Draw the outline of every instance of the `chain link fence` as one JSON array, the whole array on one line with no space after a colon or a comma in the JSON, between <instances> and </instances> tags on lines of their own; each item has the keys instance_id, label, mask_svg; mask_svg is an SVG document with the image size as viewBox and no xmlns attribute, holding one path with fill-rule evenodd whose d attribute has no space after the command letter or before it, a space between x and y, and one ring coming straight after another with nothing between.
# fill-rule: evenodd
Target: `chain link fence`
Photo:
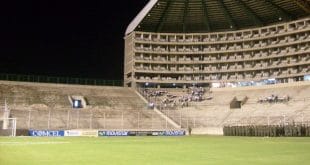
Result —
<instances>
[{"instance_id":1,"label":"chain link fence","mask_svg":"<svg viewBox=\"0 0 310 165\"><path fill-rule=\"evenodd\" d=\"M152 110L86 110L75 110L69 109L71 110L11 110L11 115L17 118L17 129L46 129L50 130L57 129L165 129L174 128L169 122L168 120L161 117L155 112Z\"/></svg>"},{"instance_id":2,"label":"chain link fence","mask_svg":"<svg viewBox=\"0 0 310 165\"><path fill-rule=\"evenodd\" d=\"M95 110L71 110L11 110L11 115L17 118L17 129L46 129L50 130L57 129L171 129L175 127L171 124L170 124L167 118L162 118L159 114L152 110ZM215 115L209 115L202 116L191 111L183 110L161 110L161 112L167 116L183 128L198 128L215 127L232 126L255 125L285 125L294 124L310 125L309 119L309 115L301 113L294 116L289 116L286 114L267 116L252 116L236 118L235 119L225 118Z\"/></svg>"}]
</instances>

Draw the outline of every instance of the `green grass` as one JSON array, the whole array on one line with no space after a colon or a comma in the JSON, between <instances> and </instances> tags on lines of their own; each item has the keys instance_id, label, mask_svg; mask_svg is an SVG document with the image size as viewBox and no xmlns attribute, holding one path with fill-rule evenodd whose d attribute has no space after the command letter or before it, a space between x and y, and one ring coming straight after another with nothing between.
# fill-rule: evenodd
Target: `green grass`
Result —
<instances>
[{"instance_id":1,"label":"green grass","mask_svg":"<svg viewBox=\"0 0 310 165\"><path fill-rule=\"evenodd\" d=\"M294 164L298 165L309 164L310 160L310 138L290 138L234 137L210 136L193 136L189 137L115 137L81 138L36 138L28 137L6 138L0 138L0 165L37 165L59 164L72 165L77 165L81 164L94 165L105 164L126 165L130 164L157 165L163 164L172 165L181 165L179 164L189 165L202 164L200 165L213 164L217 165L222 164L249 164L253 165L258 164L269 164L273 165Z\"/></svg>"}]
</instances>

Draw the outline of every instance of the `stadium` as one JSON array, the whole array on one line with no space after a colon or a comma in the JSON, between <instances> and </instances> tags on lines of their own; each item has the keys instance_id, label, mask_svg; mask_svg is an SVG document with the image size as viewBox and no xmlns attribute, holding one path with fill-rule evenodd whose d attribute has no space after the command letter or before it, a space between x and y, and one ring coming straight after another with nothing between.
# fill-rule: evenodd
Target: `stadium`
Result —
<instances>
[{"instance_id":1,"label":"stadium","mask_svg":"<svg viewBox=\"0 0 310 165\"><path fill-rule=\"evenodd\" d=\"M5 137L0 137L0 164L100 164L104 162L111 164L280 164L308 164L310 155L310 6L309 0L150 0L147 4L128 26L124 38L124 83L102 83L97 81L48 77L0 75L0 99L3 108L0 109L0 135ZM27 138L23 136L35 136L39 138ZM11 138L19 135L22 138Z\"/></svg>"}]
</instances>

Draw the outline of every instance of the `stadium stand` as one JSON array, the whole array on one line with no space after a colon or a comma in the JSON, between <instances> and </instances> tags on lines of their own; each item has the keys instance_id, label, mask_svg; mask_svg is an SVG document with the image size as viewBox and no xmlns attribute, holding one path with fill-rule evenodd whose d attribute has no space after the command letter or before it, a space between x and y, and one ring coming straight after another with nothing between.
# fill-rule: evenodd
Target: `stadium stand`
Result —
<instances>
[{"instance_id":1,"label":"stadium stand","mask_svg":"<svg viewBox=\"0 0 310 165\"><path fill-rule=\"evenodd\" d=\"M279 0L261 1L229 0L225 1L217 0L212 1L198 0L151 0L129 25L125 34L124 75L124 87L105 87L53 84L23 83L0 81L0 100L7 100L10 106L12 117L17 117L17 128L34 129L154 129L185 128L190 130L194 133L223 134L223 127L257 125L285 125L298 123L302 125L310 125L310 12L309 3L304 0Z\"/></svg>"},{"instance_id":2,"label":"stadium stand","mask_svg":"<svg viewBox=\"0 0 310 165\"><path fill-rule=\"evenodd\" d=\"M184 128L190 127L195 128L213 128L211 127L222 129L223 126L228 125L280 125L292 123L298 123L309 124L310 118L310 82L295 82L297 83L279 84L261 86L229 88L211 88L210 96L211 94L213 99L204 100L201 102L190 102L188 107L180 107L163 111L166 115L170 117ZM289 95L290 99L289 101L282 102L273 102L259 103L259 97L266 96L275 95L275 94L280 96ZM235 98L245 98L246 96L247 100L240 108L234 109L230 109L230 102ZM182 92L182 89L178 90Z\"/></svg>"},{"instance_id":3,"label":"stadium stand","mask_svg":"<svg viewBox=\"0 0 310 165\"><path fill-rule=\"evenodd\" d=\"M125 52L124 75L125 86L139 87L147 85L155 87L172 86L190 86L194 84L206 85L212 83L248 82L274 78L281 82L303 81L305 75L309 75L309 41L310 17L309 3L302 0L295 1L289 0L252 1L238 0L234 1L230 0L224 1L217 0L213 1L197 0L182 1L176 0L151 0L129 25L125 34Z\"/></svg>"},{"instance_id":4,"label":"stadium stand","mask_svg":"<svg viewBox=\"0 0 310 165\"><path fill-rule=\"evenodd\" d=\"M10 116L18 118L17 127L21 129L89 129L93 128L118 129L138 129L174 128L170 123L152 110L148 109L147 105L131 88L117 87L104 87L50 84L28 83L0 81L1 95L1 100L6 100L9 104L11 112ZM179 99L191 92L193 88L185 89L179 88L155 89L149 88L150 93L163 93L158 95L156 104L162 102L164 98L168 95L173 97L177 103L175 107L168 106L163 109L156 106L162 113L184 128L193 127L193 132L209 130L206 133L213 133L217 134L224 126L231 125L281 125L289 123L298 123L309 124L310 116L310 81L287 83L259 86L214 88L204 88L206 91L201 101L192 101L188 102L188 106L181 106ZM68 96L83 96L87 102L87 107L80 109L73 109ZM283 96L288 96L290 99L284 102L260 102L261 98L272 96L272 95ZM231 109L230 104L234 98L241 100L248 98L239 108ZM150 101L154 100L154 97L146 99Z\"/></svg>"},{"instance_id":5,"label":"stadium stand","mask_svg":"<svg viewBox=\"0 0 310 165\"><path fill-rule=\"evenodd\" d=\"M134 32L127 36L135 46L129 54L135 53L134 59L133 70L125 70L125 73L132 72L131 83L141 86L147 83L152 83L158 86L165 84L183 84L189 86L194 83L205 84L215 82L220 82L224 83L240 81L257 81L270 78L276 78L282 82L290 82L303 80L303 76L310 73L309 68L309 39L310 19L306 18L297 21L276 25L261 28L230 32L212 33L203 34L199 33L188 34L164 33L163 34L144 32ZM156 40L157 37L163 37L165 41ZM176 40L170 40L169 37L174 37ZM125 80L130 80L126 76Z\"/></svg>"},{"instance_id":6,"label":"stadium stand","mask_svg":"<svg viewBox=\"0 0 310 165\"><path fill-rule=\"evenodd\" d=\"M147 109L147 105L131 88L117 87L105 87L70 85L31 83L16 82L0 81L0 100L7 100L11 110L11 117L17 118L17 128L20 129L102 129L140 129L173 128L170 124L165 121L160 115L153 111ZM83 96L87 102L87 108L81 108L73 109L68 96L77 96L75 95Z\"/></svg>"}]
</instances>

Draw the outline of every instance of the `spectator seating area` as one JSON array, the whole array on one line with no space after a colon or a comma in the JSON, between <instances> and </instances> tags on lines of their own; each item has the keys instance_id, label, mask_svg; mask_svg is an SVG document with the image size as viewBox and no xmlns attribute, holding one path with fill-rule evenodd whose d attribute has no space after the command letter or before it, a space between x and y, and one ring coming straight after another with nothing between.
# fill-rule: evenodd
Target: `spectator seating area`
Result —
<instances>
[{"instance_id":1,"label":"spectator seating area","mask_svg":"<svg viewBox=\"0 0 310 165\"><path fill-rule=\"evenodd\" d=\"M282 96L282 97L277 95L271 94L270 96L262 97L261 96L258 100L259 103L267 103L265 102L269 103L273 103L284 102L288 102L290 99L291 98L287 95Z\"/></svg>"},{"instance_id":2,"label":"spectator seating area","mask_svg":"<svg viewBox=\"0 0 310 165\"><path fill-rule=\"evenodd\" d=\"M168 116L185 128L190 127L194 128L215 127L222 127L225 125L245 125L249 124L258 125L297 123L309 124L310 118L310 82L295 82L297 83L279 84L264 86L250 87L228 88L219 89L212 88L211 91L212 100L204 100L201 102L191 102L190 106L176 109L173 109L162 111ZM230 102L235 98L241 100L247 98L246 104L245 102L240 109L230 109ZM259 99L267 97L271 96L275 97L278 96L277 101L260 102Z\"/></svg>"},{"instance_id":3,"label":"spectator seating area","mask_svg":"<svg viewBox=\"0 0 310 165\"><path fill-rule=\"evenodd\" d=\"M214 83L223 82L227 83L239 81L250 82L271 78L275 78L281 82L286 82L301 81L304 75L310 74L309 66L310 20L308 17L294 21L256 28L234 31L207 33L156 33L135 31L126 37L125 62L129 66L125 67L125 84L133 86L138 86L147 83L153 83L158 85L165 84L184 84L188 86L194 83Z\"/></svg>"},{"instance_id":4,"label":"spectator seating area","mask_svg":"<svg viewBox=\"0 0 310 165\"><path fill-rule=\"evenodd\" d=\"M190 102L203 102L201 101L213 98L209 96L205 97L206 89L201 87L196 87L194 86L186 89L173 89L169 88L165 89L161 89L143 88L139 89L140 93L149 101L150 105L153 105L160 110L176 109L179 108L188 107ZM151 107L153 106L148 106Z\"/></svg>"},{"instance_id":5,"label":"spectator seating area","mask_svg":"<svg viewBox=\"0 0 310 165\"><path fill-rule=\"evenodd\" d=\"M148 109L147 103L131 88L117 87L109 87L66 85L13 82L0 81L0 100L3 100L0 104L4 105L4 99L8 103L11 113L10 117L17 117L17 128L22 129L156 129L175 128L166 119L155 111ZM185 89L181 88L167 89L144 89L140 91L148 101L154 103L154 107L183 128L207 128L212 127L221 128L226 125L259 125L297 123L310 124L310 83L310 81L281 84L277 84L265 86L238 87L236 88L213 88L209 89L196 87ZM86 100L87 104L86 108L73 109L67 96L81 96ZM230 109L230 104L233 99L238 100L243 100L247 99L240 108L234 109Z\"/></svg>"},{"instance_id":6,"label":"spectator seating area","mask_svg":"<svg viewBox=\"0 0 310 165\"><path fill-rule=\"evenodd\" d=\"M142 129L161 128L168 128L172 126L156 113L148 110L146 104L131 88L115 87L91 86L69 85L50 84L38 83L30 83L16 82L0 81L0 104L3 105L5 100L6 100L11 111L11 117L17 118L17 129L87 129L92 128L99 129L134 129L138 128ZM68 97L71 96L83 96L87 103L87 108L73 109Z\"/></svg>"}]
</instances>

